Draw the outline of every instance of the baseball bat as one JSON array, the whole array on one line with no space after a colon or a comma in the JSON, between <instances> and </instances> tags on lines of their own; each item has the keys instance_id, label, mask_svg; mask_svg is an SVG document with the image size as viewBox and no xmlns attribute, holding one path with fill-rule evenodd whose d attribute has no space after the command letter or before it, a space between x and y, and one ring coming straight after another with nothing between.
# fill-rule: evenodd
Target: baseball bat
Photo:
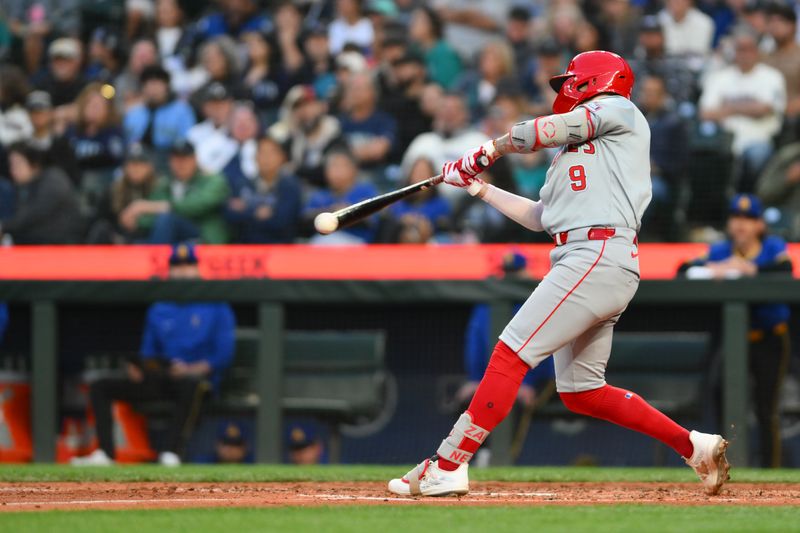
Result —
<instances>
[{"instance_id":1,"label":"baseball bat","mask_svg":"<svg viewBox=\"0 0 800 533\"><path fill-rule=\"evenodd\" d=\"M322 234L328 234L356 223L368 217L386 207L406 197L433 186L437 185L443 181L444 177L440 174L417 183L368 199L334 212L324 212L317 215L314 220L315 229ZM489 159L485 156L480 156L477 161L479 168L483 169L489 165Z\"/></svg>"},{"instance_id":2,"label":"baseball bat","mask_svg":"<svg viewBox=\"0 0 800 533\"><path fill-rule=\"evenodd\" d=\"M328 234L356 223L368 217L386 207L406 197L441 183L443 179L441 174L417 183L368 199L331 213L321 213L315 218L314 223L316 230L323 234Z\"/></svg>"}]
</instances>

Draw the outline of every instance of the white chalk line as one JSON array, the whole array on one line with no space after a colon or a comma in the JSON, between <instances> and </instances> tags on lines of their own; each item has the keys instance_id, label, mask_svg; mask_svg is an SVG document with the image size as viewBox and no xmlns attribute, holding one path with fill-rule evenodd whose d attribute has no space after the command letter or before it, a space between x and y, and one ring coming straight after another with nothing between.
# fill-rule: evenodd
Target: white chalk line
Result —
<instances>
[{"instance_id":1,"label":"white chalk line","mask_svg":"<svg viewBox=\"0 0 800 533\"><path fill-rule=\"evenodd\" d=\"M4 506L39 506L62 505L99 505L120 504L131 505L157 503L175 503L214 502L225 502L232 501L234 498L165 498L161 499L127 499L105 500L78 500L56 501L28 502L9 502L1 504Z\"/></svg>"},{"instance_id":2,"label":"white chalk line","mask_svg":"<svg viewBox=\"0 0 800 533\"><path fill-rule=\"evenodd\" d=\"M509 492L469 492L470 495L480 496L499 497L555 497L558 495L556 493L544 492L521 492L517 493Z\"/></svg>"},{"instance_id":3,"label":"white chalk line","mask_svg":"<svg viewBox=\"0 0 800 533\"><path fill-rule=\"evenodd\" d=\"M335 501L384 501L409 503L417 501L411 498L395 497L371 496L342 495L338 494L298 494L299 497ZM540 492L525 492L521 493L501 492L471 492L469 496L484 496L492 498L513 497L544 498L556 497L556 493ZM462 501L462 498L446 497L436 497L435 501Z\"/></svg>"},{"instance_id":4,"label":"white chalk line","mask_svg":"<svg viewBox=\"0 0 800 533\"><path fill-rule=\"evenodd\" d=\"M414 503L416 500L409 498L388 497L366 496L337 495L327 494L298 494L299 497L313 499L319 499L333 501L386 501L406 503ZM444 497L442 500L447 501Z\"/></svg>"}]
</instances>

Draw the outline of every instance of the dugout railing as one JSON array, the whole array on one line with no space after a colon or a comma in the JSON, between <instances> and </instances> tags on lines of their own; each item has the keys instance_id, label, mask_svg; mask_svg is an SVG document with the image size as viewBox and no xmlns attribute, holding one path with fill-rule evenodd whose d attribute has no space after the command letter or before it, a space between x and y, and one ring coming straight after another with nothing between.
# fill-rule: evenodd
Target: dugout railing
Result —
<instances>
[{"instance_id":1,"label":"dugout railing","mask_svg":"<svg viewBox=\"0 0 800 533\"><path fill-rule=\"evenodd\" d=\"M256 412L257 461L278 463L281 458L281 414L284 320L286 304L322 304L334 306L344 304L470 303L487 302L491 305L492 331L499 333L512 314L513 302L524 300L535 286L536 281L487 279L483 281L359 281L355 280L333 281L240 280L236 281L0 281L0 301L31 305L31 356L32 414L35 462L52 462L55 457L57 406L57 379L59 306L63 304L115 305L121 302L148 303L161 300L182 301L227 301L238 304L251 304L257 307L257 326L260 336L255 384L262 393ZM748 304L773 302L800 303L800 291L795 280L762 278L755 280L715 281L643 281L633 303L663 306L665 314L674 305L721 305L721 324L709 324L709 329L721 325L722 379L723 395L722 411L723 428L737 428L736 441L729 454L731 461L742 466L748 462L748 433L737 429L747 427L748 399L747 345L748 341ZM494 446L504 447L510 444L510 431L499 429L494 436Z\"/></svg>"}]
</instances>

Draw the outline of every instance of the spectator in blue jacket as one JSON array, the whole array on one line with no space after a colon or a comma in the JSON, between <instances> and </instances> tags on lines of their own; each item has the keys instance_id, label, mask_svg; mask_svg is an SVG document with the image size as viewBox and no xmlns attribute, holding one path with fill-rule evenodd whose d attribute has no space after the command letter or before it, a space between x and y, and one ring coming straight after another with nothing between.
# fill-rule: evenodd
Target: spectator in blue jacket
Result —
<instances>
[{"instance_id":1,"label":"spectator in blue jacket","mask_svg":"<svg viewBox=\"0 0 800 533\"><path fill-rule=\"evenodd\" d=\"M238 234L237 242L250 243L292 243L297 232L302 206L301 191L297 177L287 171L289 155L287 143L266 134L258 139L256 156L258 175L254 181L242 175L232 176L231 186L232 194L226 205L225 214L226 218Z\"/></svg>"},{"instance_id":2,"label":"spectator in blue jacket","mask_svg":"<svg viewBox=\"0 0 800 533\"><path fill-rule=\"evenodd\" d=\"M229 366L233 356L235 341L235 318L230 305L218 302L194 302L190 303L158 302L150 307L147 314L139 358L131 360L127 367L127 377L102 379L90 385L90 398L96 421L99 449L86 457L74 459L74 464L83 466L112 464L114 455L112 413L113 401L147 402L168 400L172 407L172 420L159 462L166 466L177 466L188 434L195 422L204 394L219 384L222 371ZM170 259L170 279L196 279L200 277L195 249L189 244L178 244L173 249Z\"/></svg>"},{"instance_id":3,"label":"spectator in blue jacket","mask_svg":"<svg viewBox=\"0 0 800 533\"><path fill-rule=\"evenodd\" d=\"M124 128L128 143L138 143L166 154L177 142L185 139L188 131L196 122L195 114L188 103L174 98L170 91L170 74L160 66L151 66L144 69L140 78L143 102L130 108L124 118Z\"/></svg>"},{"instance_id":4,"label":"spectator in blue jacket","mask_svg":"<svg viewBox=\"0 0 800 533\"><path fill-rule=\"evenodd\" d=\"M328 189L322 189L311 195L304 209L303 217L310 226L316 215L322 212L332 212L377 195L377 190L371 183L358 181L358 165L353 155L344 148L335 148L328 153L325 160L325 177ZM327 244L336 245L369 243L374 239L376 231L376 221L374 216L360 223L328 235L316 235L311 242L318 244Z\"/></svg>"}]
</instances>

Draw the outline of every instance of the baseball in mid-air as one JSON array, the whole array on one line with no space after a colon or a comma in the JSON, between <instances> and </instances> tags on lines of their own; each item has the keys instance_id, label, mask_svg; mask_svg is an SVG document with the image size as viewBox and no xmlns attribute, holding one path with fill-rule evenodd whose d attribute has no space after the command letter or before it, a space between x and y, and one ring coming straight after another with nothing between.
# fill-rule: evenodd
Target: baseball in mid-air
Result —
<instances>
[{"instance_id":1,"label":"baseball in mid-air","mask_svg":"<svg viewBox=\"0 0 800 533\"><path fill-rule=\"evenodd\" d=\"M334 232L338 227L338 218L332 213L328 212L324 212L317 215L314 220L315 229L322 234L329 234Z\"/></svg>"}]
</instances>

